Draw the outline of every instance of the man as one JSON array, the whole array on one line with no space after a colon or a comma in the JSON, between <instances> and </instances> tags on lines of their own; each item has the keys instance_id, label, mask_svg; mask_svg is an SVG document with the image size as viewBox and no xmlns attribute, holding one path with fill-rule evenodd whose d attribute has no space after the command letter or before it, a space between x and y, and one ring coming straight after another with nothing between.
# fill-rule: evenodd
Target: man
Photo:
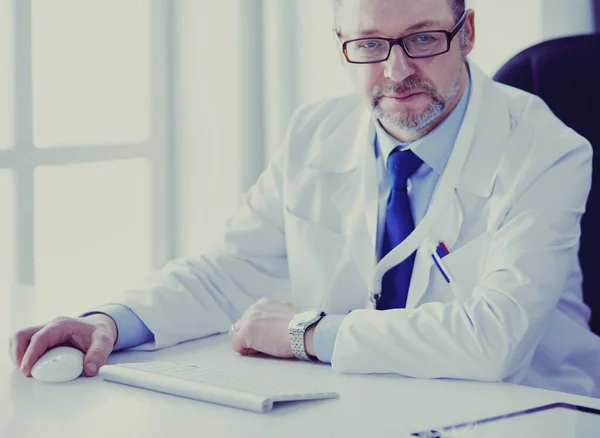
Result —
<instances>
[{"instance_id":1,"label":"man","mask_svg":"<svg viewBox=\"0 0 600 438\"><path fill-rule=\"evenodd\" d=\"M114 349L131 348L151 350L229 330L232 349L242 354L265 353L273 356L330 362L335 371L358 373L396 373L413 377L506 381L586 395L600 396L600 340L588 330L589 310L582 301L581 274L577 258L580 221L591 185L591 144L560 122L539 98L494 82L466 60L475 41L474 12L465 10L464 0L337 0L336 28L345 67L358 93L301 108L293 117L284 144L246 197L218 249L194 259L176 259L111 304L76 319L63 318L18 332L12 340L12 355L26 376L45 349L68 341L85 352L86 375L92 376Z\"/></svg>"}]
</instances>

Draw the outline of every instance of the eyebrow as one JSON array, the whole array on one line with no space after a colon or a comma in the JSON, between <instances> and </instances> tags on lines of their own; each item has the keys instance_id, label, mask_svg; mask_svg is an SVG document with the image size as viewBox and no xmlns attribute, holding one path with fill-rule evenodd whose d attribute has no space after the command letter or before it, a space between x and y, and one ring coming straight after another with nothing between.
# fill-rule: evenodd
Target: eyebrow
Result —
<instances>
[{"instance_id":1,"label":"eyebrow","mask_svg":"<svg viewBox=\"0 0 600 438\"><path fill-rule=\"evenodd\" d=\"M404 30L408 33L410 32L415 31L422 29L436 26L442 30L443 26L439 21L428 20L424 20L417 23ZM358 33L359 37L364 37L376 35L380 34L380 31L376 29L361 29Z\"/></svg>"}]
</instances>

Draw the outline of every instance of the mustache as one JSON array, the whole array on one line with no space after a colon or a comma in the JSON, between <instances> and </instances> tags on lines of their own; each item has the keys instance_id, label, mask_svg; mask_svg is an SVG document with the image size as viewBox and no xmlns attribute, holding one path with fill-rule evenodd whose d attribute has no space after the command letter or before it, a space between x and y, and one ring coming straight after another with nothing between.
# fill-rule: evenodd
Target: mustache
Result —
<instances>
[{"instance_id":1,"label":"mustache","mask_svg":"<svg viewBox=\"0 0 600 438\"><path fill-rule=\"evenodd\" d=\"M405 93L416 90L421 91L433 96L437 95L435 87L429 82L415 75L414 75L407 78L401 83L390 81L377 85L374 90L373 95L374 99L378 99L387 94L396 94Z\"/></svg>"}]
</instances>

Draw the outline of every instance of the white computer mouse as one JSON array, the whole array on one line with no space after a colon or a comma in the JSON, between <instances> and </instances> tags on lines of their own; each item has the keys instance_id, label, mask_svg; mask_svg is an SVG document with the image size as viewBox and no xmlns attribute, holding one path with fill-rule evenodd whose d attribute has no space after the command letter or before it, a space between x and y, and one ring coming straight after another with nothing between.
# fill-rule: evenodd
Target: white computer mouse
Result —
<instances>
[{"instance_id":1,"label":"white computer mouse","mask_svg":"<svg viewBox=\"0 0 600 438\"><path fill-rule=\"evenodd\" d=\"M59 383L71 381L79 377L83 370L83 365L84 353L75 348L64 346L60 346L49 350L41 356L32 368L31 373L32 377L38 381L48 383Z\"/></svg>"}]
</instances>

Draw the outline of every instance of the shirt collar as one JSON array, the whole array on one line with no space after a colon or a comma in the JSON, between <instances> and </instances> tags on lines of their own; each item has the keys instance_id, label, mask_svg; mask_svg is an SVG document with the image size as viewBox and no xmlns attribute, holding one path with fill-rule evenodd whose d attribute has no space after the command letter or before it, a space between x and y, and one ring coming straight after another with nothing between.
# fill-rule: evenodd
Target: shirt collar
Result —
<instances>
[{"instance_id":1,"label":"shirt collar","mask_svg":"<svg viewBox=\"0 0 600 438\"><path fill-rule=\"evenodd\" d=\"M377 153L383 155L384 163L387 163L388 156L395 148L410 149L437 173L441 175L449 159L455 142L467 109L471 88L471 80L469 75L466 88L458 103L451 113L432 131L420 139L411 143L401 143L393 137L383 128L378 120L375 120L376 134Z\"/></svg>"}]
</instances>

